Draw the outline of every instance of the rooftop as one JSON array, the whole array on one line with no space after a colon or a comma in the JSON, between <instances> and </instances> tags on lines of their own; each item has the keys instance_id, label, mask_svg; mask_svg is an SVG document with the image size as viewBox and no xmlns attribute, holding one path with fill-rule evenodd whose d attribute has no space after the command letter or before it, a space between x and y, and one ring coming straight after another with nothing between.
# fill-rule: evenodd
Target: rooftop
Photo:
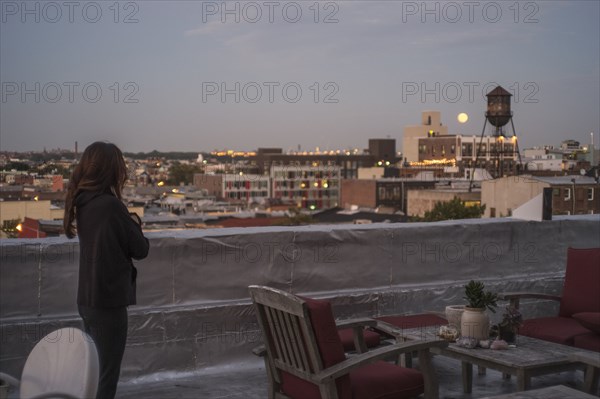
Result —
<instances>
[{"instance_id":1,"label":"rooftop","mask_svg":"<svg viewBox=\"0 0 600 399\"><path fill-rule=\"evenodd\" d=\"M134 380L119 385L116 399L135 399L139 398L156 399L267 399L267 380L265 368L259 359L245 364L231 364L223 368L207 370L203 372L194 374L168 374ZM472 394L463 393L460 377L460 363L454 360L438 356L433 359L440 386L439 395L440 399L467 399L478 398L515 392L516 388L516 382L514 377L508 380L504 379L499 371L487 370L485 375L478 375L474 371ZM582 372L573 371L534 378L532 382L532 389L540 388L554 385L564 385L581 390L583 385Z\"/></svg>"}]
</instances>

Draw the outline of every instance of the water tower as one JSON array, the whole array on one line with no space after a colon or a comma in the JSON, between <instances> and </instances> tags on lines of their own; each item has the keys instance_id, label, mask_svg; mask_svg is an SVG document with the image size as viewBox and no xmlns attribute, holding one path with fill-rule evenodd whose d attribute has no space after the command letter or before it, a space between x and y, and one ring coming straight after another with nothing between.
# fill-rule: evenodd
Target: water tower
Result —
<instances>
[{"instance_id":1,"label":"water tower","mask_svg":"<svg viewBox=\"0 0 600 399\"><path fill-rule=\"evenodd\" d=\"M513 121L513 115L511 109L511 100L512 94L499 85L486 95L487 99L487 110L485 114L485 120L479 143L476 150L476 158L472 168L481 167L486 169L494 178L501 177L507 174L518 174L521 169L521 159ZM485 131L488 121L492 129L491 137L487 139L485 144L483 143ZM512 129L512 135L508 135L505 127L509 122ZM474 174L471 170L471 183Z\"/></svg>"},{"instance_id":2,"label":"water tower","mask_svg":"<svg viewBox=\"0 0 600 399\"><path fill-rule=\"evenodd\" d=\"M496 88L486 95L488 100L486 116L486 121L489 121L495 128L494 136L498 137L504 136L503 127L510 121L512 124L511 98L512 94L507 91L500 86L497 86ZM513 137L514 135L514 125L513 127Z\"/></svg>"}]
</instances>

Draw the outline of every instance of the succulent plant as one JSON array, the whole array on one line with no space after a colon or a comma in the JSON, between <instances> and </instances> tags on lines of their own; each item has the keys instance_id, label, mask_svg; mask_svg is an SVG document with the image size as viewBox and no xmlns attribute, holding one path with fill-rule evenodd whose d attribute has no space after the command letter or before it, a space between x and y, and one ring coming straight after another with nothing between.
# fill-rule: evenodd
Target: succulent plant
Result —
<instances>
[{"instance_id":1,"label":"succulent plant","mask_svg":"<svg viewBox=\"0 0 600 399\"><path fill-rule=\"evenodd\" d=\"M464 299L466 299L468 303L468 307L475 308L486 308L495 314L495 309L497 306L497 302L498 298L496 294L489 291L485 291L485 286L482 282L478 281L471 280L465 287L465 295Z\"/></svg>"}]
</instances>

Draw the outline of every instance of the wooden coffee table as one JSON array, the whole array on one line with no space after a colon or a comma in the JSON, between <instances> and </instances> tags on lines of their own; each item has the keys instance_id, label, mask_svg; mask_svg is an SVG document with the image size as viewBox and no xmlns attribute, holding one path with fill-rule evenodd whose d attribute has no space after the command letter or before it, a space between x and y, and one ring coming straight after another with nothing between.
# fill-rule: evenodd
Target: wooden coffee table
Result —
<instances>
[{"instance_id":1,"label":"wooden coffee table","mask_svg":"<svg viewBox=\"0 0 600 399\"><path fill-rule=\"evenodd\" d=\"M549 387L522 392L515 393L496 396L483 398L484 399L567 399L565 398L574 399L597 399L597 397L591 395L562 385Z\"/></svg>"},{"instance_id":2,"label":"wooden coffee table","mask_svg":"<svg viewBox=\"0 0 600 399\"><path fill-rule=\"evenodd\" d=\"M462 377L463 389L465 393L472 393L472 385L473 365L493 369L508 375L514 375L517 379L517 391L524 391L529 389L532 376L533 377L571 370L582 369L586 366L582 363L569 357L575 352L590 352L563 345L524 336L518 336L517 347L506 350L496 350L477 348L472 349L464 348L452 343L444 349L432 348L432 352L447 357L453 358L462 362ZM403 341L419 339L434 339L437 335L437 328L400 329L378 323L377 328L395 337L396 341Z\"/></svg>"}]
</instances>

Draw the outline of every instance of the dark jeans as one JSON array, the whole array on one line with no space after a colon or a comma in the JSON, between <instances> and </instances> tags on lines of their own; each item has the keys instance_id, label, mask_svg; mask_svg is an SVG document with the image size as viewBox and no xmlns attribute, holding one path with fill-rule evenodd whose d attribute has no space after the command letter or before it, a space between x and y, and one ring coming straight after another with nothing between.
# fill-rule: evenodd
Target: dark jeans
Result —
<instances>
[{"instance_id":1,"label":"dark jeans","mask_svg":"<svg viewBox=\"0 0 600 399\"><path fill-rule=\"evenodd\" d=\"M93 339L98 352L100 371L99 384L96 399L114 399L119 378L121 363L127 338L128 320L126 307L112 308L92 308L84 306L78 306L79 312L83 320L85 330Z\"/></svg>"}]
</instances>

